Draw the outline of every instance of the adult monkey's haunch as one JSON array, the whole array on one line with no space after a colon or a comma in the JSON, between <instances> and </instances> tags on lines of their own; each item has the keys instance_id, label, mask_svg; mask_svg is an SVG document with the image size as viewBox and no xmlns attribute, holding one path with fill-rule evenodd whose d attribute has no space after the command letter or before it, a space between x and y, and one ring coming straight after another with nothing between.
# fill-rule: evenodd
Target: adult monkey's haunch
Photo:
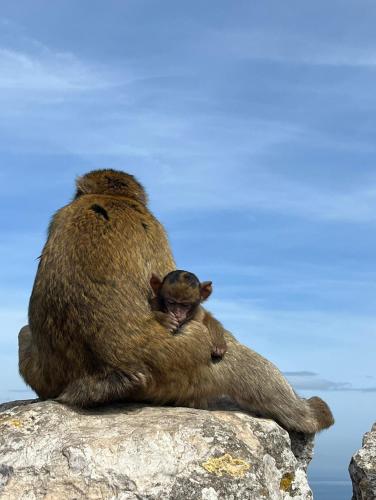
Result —
<instances>
[{"instance_id":1,"label":"adult monkey's haunch","mask_svg":"<svg viewBox=\"0 0 376 500\"><path fill-rule=\"evenodd\" d=\"M163 227L148 210L145 193L141 185L130 175L112 170L101 170L88 173L77 181L77 191L74 200L56 213L50 225L47 242L42 253L29 305L29 324L19 332L19 362L21 375L42 399L55 398L66 403L83 407L119 400L205 406L208 401L225 394L244 408L274 419L287 429L312 433L332 425L333 418L329 408L320 398L300 399L276 367L258 354L237 342L231 334L226 332L227 354L219 363L211 363L212 340L206 328L196 322L188 322L181 334L174 336L155 320L149 305L151 294L149 282L152 272L162 276L176 268Z\"/></svg>"}]
</instances>

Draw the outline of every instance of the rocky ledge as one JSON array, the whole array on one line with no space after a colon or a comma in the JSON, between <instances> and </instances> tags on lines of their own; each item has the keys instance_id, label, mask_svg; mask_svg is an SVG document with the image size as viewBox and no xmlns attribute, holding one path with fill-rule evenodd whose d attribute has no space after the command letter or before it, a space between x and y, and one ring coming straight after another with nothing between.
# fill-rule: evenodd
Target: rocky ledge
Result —
<instances>
[{"instance_id":1,"label":"rocky ledge","mask_svg":"<svg viewBox=\"0 0 376 500\"><path fill-rule=\"evenodd\" d=\"M376 422L372 427L371 431L365 434L363 439L362 448L353 455L349 466L349 470L353 485L353 500L376 500Z\"/></svg>"},{"instance_id":2,"label":"rocky ledge","mask_svg":"<svg viewBox=\"0 0 376 500\"><path fill-rule=\"evenodd\" d=\"M312 456L313 438L295 434L291 436L273 421L254 417L239 411L220 410L208 411L185 408L159 407L135 405L116 405L89 411L77 411L54 402L20 401L0 405L0 498L5 499L136 499L184 499L217 500L312 499L305 471Z\"/></svg>"}]
</instances>

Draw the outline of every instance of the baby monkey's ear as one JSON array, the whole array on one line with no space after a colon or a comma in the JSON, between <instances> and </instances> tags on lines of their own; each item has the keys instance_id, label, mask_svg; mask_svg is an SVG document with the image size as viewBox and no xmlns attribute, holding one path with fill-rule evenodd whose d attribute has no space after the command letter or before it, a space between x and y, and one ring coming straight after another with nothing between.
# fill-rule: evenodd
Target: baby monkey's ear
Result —
<instances>
[{"instance_id":1,"label":"baby monkey's ear","mask_svg":"<svg viewBox=\"0 0 376 500\"><path fill-rule=\"evenodd\" d=\"M150 280L150 284L152 288L155 295L158 295L161 287L162 286L162 282L160 278L157 275L153 274Z\"/></svg>"},{"instance_id":2,"label":"baby monkey's ear","mask_svg":"<svg viewBox=\"0 0 376 500\"><path fill-rule=\"evenodd\" d=\"M211 294L213 289L212 286L212 282L210 281L205 281L200 284L200 295L202 299L202 300L206 300Z\"/></svg>"}]
</instances>

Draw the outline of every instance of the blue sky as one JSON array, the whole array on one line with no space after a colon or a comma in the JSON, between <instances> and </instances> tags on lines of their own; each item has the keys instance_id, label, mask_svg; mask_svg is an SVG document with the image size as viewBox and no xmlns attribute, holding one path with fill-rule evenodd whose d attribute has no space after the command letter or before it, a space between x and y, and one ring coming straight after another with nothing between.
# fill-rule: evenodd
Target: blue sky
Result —
<instances>
[{"instance_id":1,"label":"blue sky","mask_svg":"<svg viewBox=\"0 0 376 500\"><path fill-rule=\"evenodd\" d=\"M336 427L320 436L311 470L312 479L346 479L350 455L361 444L361 437L375 419L376 395L375 351L376 345L376 270L374 265L376 212L375 115L376 42L374 35L376 4L370 1L263 2L133 1L55 1L3 1L0 16L0 267L1 365L0 400L26 398L25 388L17 373L17 332L27 319L27 305L46 228L52 213L72 198L74 178L90 169L108 167L123 169L136 175L148 190L152 209L165 225L179 266L197 273L201 279L212 279L216 290L207 305L239 339L276 363L303 396L319 394L332 404L337 421Z\"/></svg>"}]
</instances>

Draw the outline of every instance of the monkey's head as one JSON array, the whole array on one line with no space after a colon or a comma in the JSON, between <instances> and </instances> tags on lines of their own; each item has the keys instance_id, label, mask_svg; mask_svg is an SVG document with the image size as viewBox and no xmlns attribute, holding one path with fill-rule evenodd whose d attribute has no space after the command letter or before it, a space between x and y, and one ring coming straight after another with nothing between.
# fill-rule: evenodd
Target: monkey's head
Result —
<instances>
[{"instance_id":1,"label":"monkey's head","mask_svg":"<svg viewBox=\"0 0 376 500\"><path fill-rule=\"evenodd\" d=\"M145 205L147 204L147 197L143 186L131 175L124 172L111 169L104 169L100 170L94 170L80 177L76 181L77 188L75 198L79 197L86 194L100 194L122 196L133 199Z\"/></svg>"},{"instance_id":2,"label":"monkey's head","mask_svg":"<svg viewBox=\"0 0 376 500\"><path fill-rule=\"evenodd\" d=\"M212 282L208 281L200 283L199 279L192 273L181 270L177 270L169 273L161 280L156 275L152 275L150 283L156 297L158 298L160 307L164 312L174 314L180 325L191 319L200 303L207 299L212 292Z\"/></svg>"}]
</instances>

